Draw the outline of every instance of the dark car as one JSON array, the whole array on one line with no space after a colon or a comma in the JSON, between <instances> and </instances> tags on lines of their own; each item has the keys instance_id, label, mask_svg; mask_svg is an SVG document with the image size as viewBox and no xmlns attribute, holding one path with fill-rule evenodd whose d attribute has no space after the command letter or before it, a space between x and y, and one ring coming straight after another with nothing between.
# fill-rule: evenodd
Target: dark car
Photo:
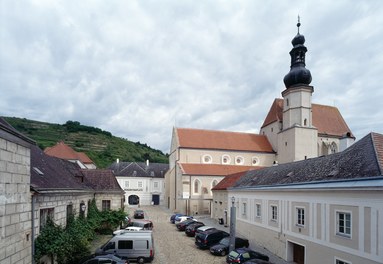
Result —
<instances>
[{"instance_id":1,"label":"dark car","mask_svg":"<svg viewBox=\"0 0 383 264\"><path fill-rule=\"evenodd\" d=\"M222 238L227 237L230 235L226 232L221 230L215 229L216 230L212 230L204 231L200 233L196 234L195 239L195 245L201 249L206 249L215 244L219 242Z\"/></svg>"},{"instance_id":2,"label":"dark car","mask_svg":"<svg viewBox=\"0 0 383 264\"><path fill-rule=\"evenodd\" d=\"M250 260L249 260L243 263L246 264L274 264L271 262L259 259L252 259Z\"/></svg>"},{"instance_id":3,"label":"dark car","mask_svg":"<svg viewBox=\"0 0 383 264\"><path fill-rule=\"evenodd\" d=\"M175 223L175 218L177 217L178 218L180 216L184 216L184 214L178 213L177 214L173 214L170 218L170 222L173 224Z\"/></svg>"},{"instance_id":4,"label":"dark car","mask_svg":"<svg viewBox=\"0 0 383 264\"><path fill-rule=\"evenodd\" d=\"M194 223L197 223L197 221L193 219L189 219L187 220L186 220L177 224L176 225L176 226L179 231L185 231L186 228L190 225ZM201 223L200 221L199 223Z\"/></svg>"},{"instance_id":5,"label":"dark car","mask_svg":"<svg viewBox=\"0 0 383 264\"><path fill-rule=\"evenodd\" d=\"M129 264L129 262L128 260L124 260L114 255L110 254L106 255L95 256L82 263L83 264L122 264Z\"/></svg>"},{"instance_id":6,"label":"dark car","mask_svg":"<svg viewBox=\"0 0 383 264\"><path fill-rule=\"evenodd\" d=\"M229 253L227 256L226 261L228 263L243 263L249 260L256 259L258 259L268 261L269 259L270 258L266 255L248 248L237 248Z\"/></svg>"},{"instance_id":7,"label":"dark car","mask_svg":"<svg viewBox=\"0 0 383 264\"><path fill-rule=\"evenodd\" d=\"M226 237L222 239L221 239L218 244L216 244L210 247L210 250L211 254L216 255L224 256L225 255L229 252L230 242L230 237ZM235 239L235 248L248 247L249 245L249 240L237 237Z\"/></svg>"},{"instance_id":8,"label":"dark car","mask_svg":"<svg viewBox=\"0 0 383 264\"><path fill-rule=\"evenodd\" d=\"M137 219L143 219L144 217L144 211L140 209L136 209L138 210L135 210L134 214L134 218Z\"/></svg>"},{"instance_id":9,"label":"dark car","mask_svg":"<svg viewBox=\"0 0 383 264\"><path fill-rule=\"evenodd\" d=\"M198 228L205 225L203 224L205 223L200 222L196 222L194 223L193 223L187 226L185 230L185 233L187 236L194 237L197 229Z\"/></svg>"}]
</instances>

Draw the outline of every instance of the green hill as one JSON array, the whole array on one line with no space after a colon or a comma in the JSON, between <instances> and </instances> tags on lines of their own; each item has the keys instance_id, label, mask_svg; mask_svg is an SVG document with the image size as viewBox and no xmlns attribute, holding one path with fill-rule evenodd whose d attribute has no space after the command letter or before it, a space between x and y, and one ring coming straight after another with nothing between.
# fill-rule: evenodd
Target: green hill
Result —
<instances>
[{"instance_id":1,"label":"green hill","mask_svg":"<svg viewBox=\"0 0 383 264\"><path fill-rule=\"evenodd\" d=\"M59 141L63 141L75 150L79 152L85 152L96 164L98 168L106 168L118 158L122 161L141 161L151 160L149 162L168 163L168 156L161 151L152 148L139 142L134 142L121 138L113 136L110 132L99 129L94 127L82 125L76 121L68 121L62 125L30 120L24 118L8 117L3 117L5 120L21 133L36 141L41 150L54 145Z\"/></svg>"}]
</instances>

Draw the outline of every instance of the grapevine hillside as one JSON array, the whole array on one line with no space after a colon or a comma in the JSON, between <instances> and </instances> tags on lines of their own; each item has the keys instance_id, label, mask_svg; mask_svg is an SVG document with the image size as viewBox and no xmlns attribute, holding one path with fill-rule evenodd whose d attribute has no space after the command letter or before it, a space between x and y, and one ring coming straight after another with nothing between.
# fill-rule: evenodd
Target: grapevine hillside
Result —
<instances>
[{"instance_id":1,"label":"grapevine hillside","mask_svg":"<svg viewBox=\"0 0 383 264\"><path fill-rule=\"evenodd\" d=\"M37 121L14 117L2 117L11 125L20 132L32 139L36 141L39 147L44 150L46 147L50 147L54 145L58 142L63 141L75 150L79 152L84 152L94 161L98 168L105 168L117 159L124 161L144 161L149 160L150 162L163 163L168 163L168 155L159 150L154 149L145 144L138 142L133 142L123 138L113 136L110 132L102 130L98 128L83 125L76 121L68 121L63 125Z\"/></svg>"}]
</instances>

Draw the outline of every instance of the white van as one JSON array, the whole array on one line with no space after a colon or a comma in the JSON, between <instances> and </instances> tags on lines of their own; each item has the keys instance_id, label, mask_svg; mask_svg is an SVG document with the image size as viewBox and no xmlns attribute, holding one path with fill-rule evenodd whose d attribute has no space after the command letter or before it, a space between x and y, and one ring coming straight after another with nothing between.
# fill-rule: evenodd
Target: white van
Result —
<instances>
[{"instance_id":1,"label":"white van","mask_svg":"<svg viewBox=\"0 0 383 264\"><path fill-rule=\"evenodd\" d=\"M103 246L96 250L95 255L113 254L117 255L125 259L135 260L139 263L150 262L154 259L154 243L153 238L152 231L145 230L143 231L127 232L113 237L105 244Z\"/></svg>"}]
</instances>

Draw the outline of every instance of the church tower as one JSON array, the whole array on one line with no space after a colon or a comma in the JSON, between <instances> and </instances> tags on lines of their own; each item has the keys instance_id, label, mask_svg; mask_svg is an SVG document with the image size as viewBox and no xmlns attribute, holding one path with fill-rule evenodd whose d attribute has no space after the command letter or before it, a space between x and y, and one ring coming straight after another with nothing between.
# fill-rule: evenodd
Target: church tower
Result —
<instances>
[{"instance_id":1,"label":"church tower","mask_svg":"<svg viewBox=\"0 0 383 264\"><path fill-rule=\"evenodd\" d=\"M282 92L283 102L283 119L282 128L278 135L278 155L277 159L279 163L284 163L316 157L318 152L317 150L318 130L312 125L312 108L311 99L314 88L309 85L312 80L311 74L309 70L305 68L305 56L308 49L304 46L305 40L304 36L299 33L300 22L298 16L298 32L292 41L293 48L290 52L291 60L290 72L284 78L284 82L286 89Z\"/></svg>"}]
</instances>

